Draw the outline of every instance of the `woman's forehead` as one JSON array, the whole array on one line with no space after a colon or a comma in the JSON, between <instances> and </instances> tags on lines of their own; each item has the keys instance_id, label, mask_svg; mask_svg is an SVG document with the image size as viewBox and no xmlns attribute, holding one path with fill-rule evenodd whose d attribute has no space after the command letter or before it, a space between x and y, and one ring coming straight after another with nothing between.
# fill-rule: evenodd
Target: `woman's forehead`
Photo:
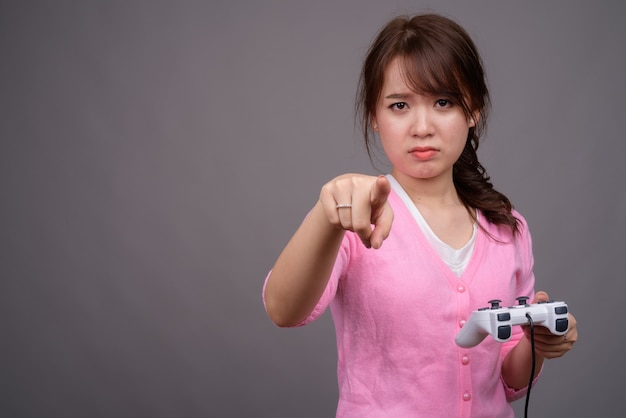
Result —
<instances>
[{"instance_id":1,"label":"woman's forehead","mask_svg":"<svg viewBox=\"0 0 626 418\"><path fill-rule=\"evenodd\" d=\"M420 63L409 57L395 57L385 69L384 76L383 91L394 90L424 94L437 94L445 92L452 93L460 90L456 82L450 83L456 79L449 74L442 77L442 74L437 75L433 69L428 65Z\"/></svg>"}]
</instances>

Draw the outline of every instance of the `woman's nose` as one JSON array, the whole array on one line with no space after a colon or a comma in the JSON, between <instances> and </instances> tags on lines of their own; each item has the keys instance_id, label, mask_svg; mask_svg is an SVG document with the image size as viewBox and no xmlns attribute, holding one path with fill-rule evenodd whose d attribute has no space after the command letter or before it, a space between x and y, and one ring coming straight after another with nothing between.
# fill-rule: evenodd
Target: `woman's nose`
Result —
<instances>
[{"instance_id":1,"label":"woman's nose","mask_svg":"<svg viewBox=\"0 0 626 418\"><path fill-rule=\"evenodd\" d=\"M411 128L411 135L418 137L426 137L432 134L432 126L431 119L427 111L423 109L415 109L412 123Z\"/></svg>"}]
</instances>

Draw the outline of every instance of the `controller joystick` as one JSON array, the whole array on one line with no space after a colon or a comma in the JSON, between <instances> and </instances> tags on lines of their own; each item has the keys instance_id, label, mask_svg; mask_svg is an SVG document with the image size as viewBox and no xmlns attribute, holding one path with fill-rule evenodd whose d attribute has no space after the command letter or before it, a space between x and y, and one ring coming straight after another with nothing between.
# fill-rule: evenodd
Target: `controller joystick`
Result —
<instances>
[{"instance_id":1,"label":"controller joystick","mask_svg":"<svg viewBox=\"0 0 626 418\"><path fill-rule=\"evenodd\" d=\"M466 348L472 347L480 343L487 335L491 335L498 342L508 341L512 335L512 326L530 324L526 314L531 316L534 324L548 328L552 334L563 335L567 332L569 324L568 319L568 306L562 301L527 304L528 297L518 297L518 305L510 307L500 307L501 301L496 299L489 301L491 307L482 308L472 312L469 319L457 334L456 341L458 346Z\"/></svg>"},{"instance_id":2,"label":"controller joystick","mask_svg":"<svg viewBox=\"0 0 626 418\"><path fill-rule=\"evenodd\" d=\"M494 300L490 300L489 302L491 306L491 309L499 309L500 307L501 300L495 299Z\"/></svg>"},{"instance_id":3,"label":"controller joystick","mask_svg":"<svg viewBox=\"0 0 626 418\"><path fill-rule=\"evenodd\" d=\"M525 296L521 296L516 298L517 302L518 300L518 305L526 306L529 298Z\"/></svg>"}]
</instances>

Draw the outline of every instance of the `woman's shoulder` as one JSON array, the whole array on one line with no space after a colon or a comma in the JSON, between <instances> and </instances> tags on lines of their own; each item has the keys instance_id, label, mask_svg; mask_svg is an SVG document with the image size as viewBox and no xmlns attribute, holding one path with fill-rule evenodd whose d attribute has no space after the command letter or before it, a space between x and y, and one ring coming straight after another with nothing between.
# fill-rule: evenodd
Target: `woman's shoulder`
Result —
<instances>
[{"instance_id":1,"label":"woman's shoulder","mask_svg":"<svg viewBox=\"0 0 626 418\"><path fill-rule=\"evenodd\" d=\"M517 221L518 235L525 236L530 234L529 230L530 228L527 219L517 210L516 209L512 209L512 213L514 217L515 217Z\"/></svg>"},{"instance_id":2,"label":"woman's shoulder","mask_svg":"<svg viewBox=\"0 0 626 418\"><path fill-rule=\"evenodd\" d=\"M481 226L486 232L497 240L507 242L514 238L526 240L530 238L529 227L526 219L517 209L512 209L511 213L515 218L517 222L517 230L515 235L509 226L503 225L497 225L489 222L483 214L479 210L479 222Z\"/></svg>"}]
</instances>

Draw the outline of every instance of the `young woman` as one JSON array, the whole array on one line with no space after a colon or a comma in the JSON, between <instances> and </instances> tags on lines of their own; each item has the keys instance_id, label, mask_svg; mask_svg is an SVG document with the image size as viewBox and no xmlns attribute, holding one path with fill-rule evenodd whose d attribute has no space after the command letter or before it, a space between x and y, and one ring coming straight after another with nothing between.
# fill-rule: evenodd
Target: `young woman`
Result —
<instances>
[{"instance_id":1,"label":"young woman","mask_svg":"<svg viewBox=\"0 0 626 418\"><path fill-rule=\"evenodd\" d=\"M489 337L469 350L455 345L455 336L473 311L486 305L490 299L500 299L505 307L514 305L516 297L524 296L535 302L548 300L546 292L535 293L531 239L526 222L504 195L494 189L476 156L480 134L486 122L489 99L481 60L471 39L459 25L446 18L431 14L391 20L378 34L363 64L358 106L369 153L377 139L393 167L389 175L380 177L345 173L322 186L319 199L278 258L264 285L264 300L269 317L279 326L300 326L315 320L327 307L331 309L337 336L339 392L337 417L514 417L509 402L524 396L530 378L532 350L528 332L517 326L511 339L501 344ZM559 357L571 349L577 338L576 319L570 315L567 335L557 337L544 328L536 327L537 377L545 359Z\"/></svg>"}]
</instances>

